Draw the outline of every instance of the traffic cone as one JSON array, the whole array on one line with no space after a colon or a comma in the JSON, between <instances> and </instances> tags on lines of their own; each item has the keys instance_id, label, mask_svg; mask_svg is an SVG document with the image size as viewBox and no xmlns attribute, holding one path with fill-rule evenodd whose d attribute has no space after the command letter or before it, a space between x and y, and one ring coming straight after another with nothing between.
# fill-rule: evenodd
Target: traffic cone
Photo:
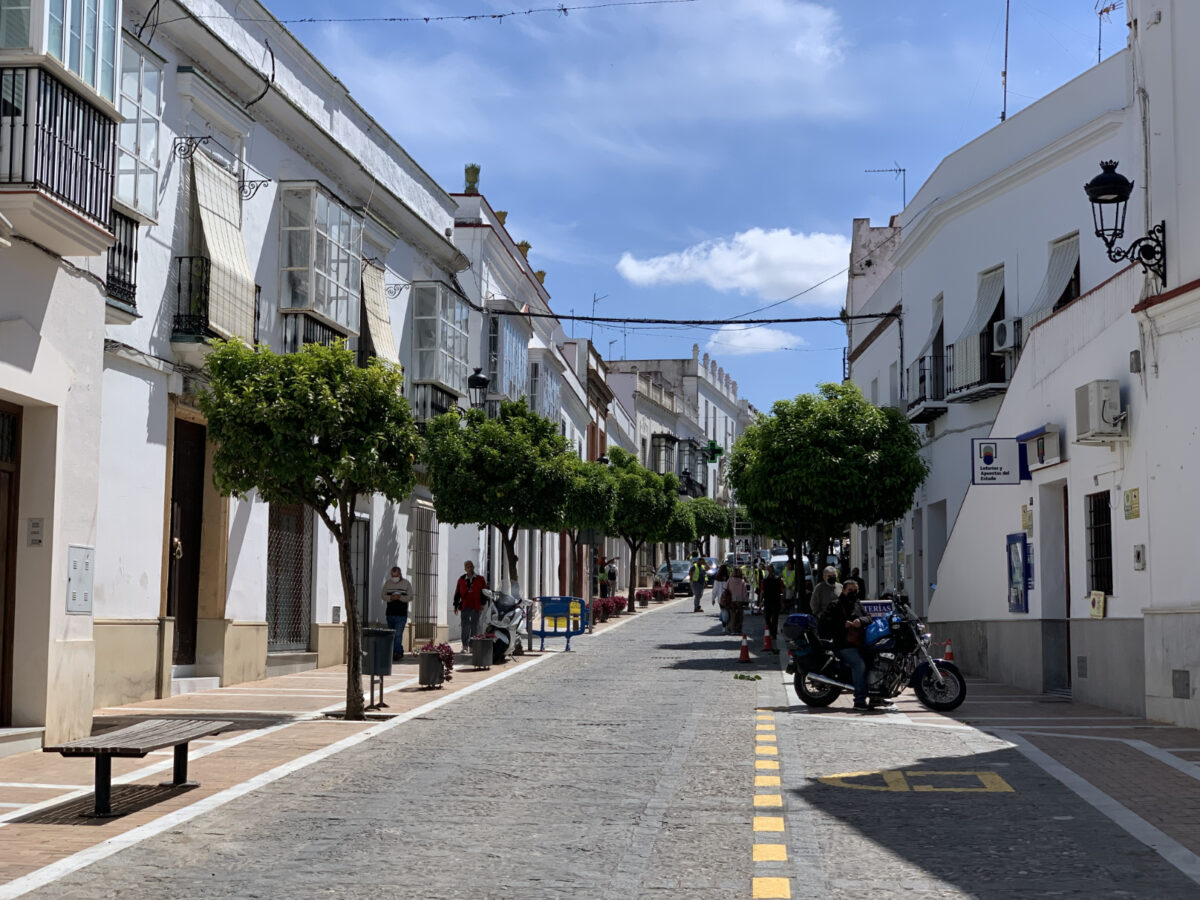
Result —
<instances>
[{"instance_id":1,"label":"traffic cone","mask_svg":"<svg viewBox=\"0 0 1200 900\"><path fill-rule=\"evenodd\" d=\"M774 652L774 649L769 630L763 634L763 652Z\"/></svg>"},{"instance_id":2,"label":"traffic cone","mask_svg":"<svg viewBox=\"0 0 1200 900\"><path fill-rule=\"evenodd\" d=\"M749 651L748 638L744 633L743 635L740 650L739 663L747 663L751 662Z\"/></svg>"},{"instance_id":3,"label":"traffic cone","mask_svg":"<svg viewBox=\"0 0 1200 900\"><path fill-rule=\"evenodd\" d=\"M945 650L942 659L946 661L954 661L954 657L951 640L947 639L945 646Z\"/></svg>"}]
</instances>

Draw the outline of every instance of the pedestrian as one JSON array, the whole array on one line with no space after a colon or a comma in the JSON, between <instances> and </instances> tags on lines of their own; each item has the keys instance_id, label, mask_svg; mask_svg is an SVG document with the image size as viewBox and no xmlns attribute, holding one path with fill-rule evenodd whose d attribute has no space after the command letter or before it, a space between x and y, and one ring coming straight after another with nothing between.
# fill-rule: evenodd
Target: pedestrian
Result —
<instances>
[{"instance_id":1,"label":"pedestrian","mask_svg":"<svg viewBox=\"0 0 1200 900\"><path fill-rule=\"evenodd\" d=\"M381 592L385 607L385 615L388 626L394 631L393 648L393 662L402 661L404 653L403 641L409 610L409 600L411 593L411 583L403 577L401 568L397 565L391 568L389 576L385 581Z\"/></svg>"},{"instance_id":2,"label":"pedestrian","mask_svg":"<svg viewBox=\"0 0 1200 900\"><path fill-rule=\"evenodd\" d=\"M789 558L786 563L781 575L781 579L784 586L785 594L785 603L788 610L793 608L796 598L796 568L794 559Z\"/></svg>"},{"instance_id":3,"label":"pedestrian","mask_svg":"<svg viewBox=\"0 0 1200 900\"><path fill-rule=\"evenodd\" d=\"M604 598L609 597L611 592L607 566L605 565L602 557L598 558L597 573L597 577L599 589L599 597Z\"/></svg>"},{"instance_id":4,"label":"pedestrian","mask_svg":"<svg viewBox=\"0 0 1200 900\"><path fill-rule=\"evenodd\" d=\"M469 652L471 638L477 633L482 605L482 591L487 587L485 578L475 573L474 563L468 559L464 564L464 573L458 579L453 600L454 612L461 615L461 631L462 653Z\"/></svg>"},{"instance_id":5,"label":"pedestrian","mask_svg":"<svg viewBox=\"0 0 1200 900\"><path fill-rule=\"evenodd\" d=\"M742 633L744 611L749 601L749 590L741 568L735 567L727 583L726 589L730 595L729 607L730 617L728 632L732 634L738 634Z\"/></svg>"},{"instance_id":6,"label":"pedestrian","mask_svg":"<svg viewBox=\"0 0 1200 900\"><path fill-rule=\"evenodd\" d=\"M865 583L861 577L859 568L854 567L844 583L846 584L853 582L857 584L858 595L860 599L865 597Z\"/></svg>"},{"instance_id":7,"label":"pedestrian","mask_svg":"<svg viewBox=\"0 0 1200 900\"><path fill-rule=\"evenodd\" d=\"M698 553L693 553L689 573L690 585L692 590L694 602L693 612L702 612L702 598L705 586L707 574L707 569Z\"/></svg>"},{"instance_id":8,"label":"pedestrian","mask_svg":"<svg viewBox=\"0 0 1200 900\"><path fill-rule=\"evenodd\" d=\"M722 625L727 627L729 620L727 605L721 602L729 577L729 568L728 564L722 564L718 569L714 577L711 594L711 604L715 606L720 605L718 614Z\"/></svg>"},{"instance_id":9,"label":"pedestrian","mask_svg":"<svg viewBox=\"0 0 1200 900\"><path fill-rule=\"evenodd\" d=\"M812 615L820 619L824 613L832 603L835 598L833 590L833 586L836 580L837 570L832 566L826 566L823 572L822 580L815 586L811 596L810 605Z\"/></svg>"},{"instance_id":10,"label":"pedestrian","mask_svg":"<svg viewBox=\"0 0 1200 900\"><path fill-rule=\"evenodd\" d=\"M617 574L616 557L612 557L607 564L607 572L609 584L609 590L610 596L617 596Z\"/></svg>"},{"instance_id":11,"label":"pedestrian","mask_svg":"<svg viewBox=\"0 0 1200 900\"><path fill-rule=\"evenodd\" d=\"M776 573L773 567L768 567L764 576L762 599L765 627L771 638L773 646L777 638L778 618L781 611L784 585L782 579ZM774 652L779 653L778 648L774 648Z\"/></svg>"},{"instance_id":12,"label":"pedestrian","mask_svg":"<svg viewBox=\"0 0 1200 900\"><path fill-rule=\"evenodd\" d=\"M837 654L850 669L854 691L854 709L859 710L868 710L867 695L867 665L862 651L865 629L870 620L863 612L861 606L850 594L842 593L823 612L820 618L821 633L832 641Z\"/></svg>"}]
</instances>

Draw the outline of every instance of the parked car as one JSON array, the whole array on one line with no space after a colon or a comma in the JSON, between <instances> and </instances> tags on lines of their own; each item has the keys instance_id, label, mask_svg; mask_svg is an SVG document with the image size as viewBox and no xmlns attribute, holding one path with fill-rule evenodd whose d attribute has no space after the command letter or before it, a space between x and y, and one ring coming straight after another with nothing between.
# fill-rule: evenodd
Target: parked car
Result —
<instances>
[{"instance_id":1,"label":"parked car","mask_svg":"<svg viewBox=\"0 0 1200 900\"><path fill-rule=\"evenodd\" d=\"M691 594L690 579L690 560L682 560L671 560L670 565L670 573L668 577L667 563L661 564L656 572L656 577L660 582L671 581L673 585L673 594Z\"/></svg>"},{"instance_id":2,"label":"parked car","mask_svg":"<svg viewBox=\"0 0 1200 900\"><path fill-rule=\"evenodd\" d=\"M814 585L814 581L809 558L806 556L801 556L797 562L804 579L805 591L810 595ZM770 563L777 574L781 574L786 566L787 558L786 553L772 556Z\"/></svg>"},{"instance_id":3,"label":"parked car","mask_svg":"<svg viewBox=\"0 0 1200 900\"><path fill-rule=\"evenodd\" d=\"M715 557L702 557L702 562L704 563L706 571L706 584L711 585L720 566Z\"/></svg>"}]
</instances>

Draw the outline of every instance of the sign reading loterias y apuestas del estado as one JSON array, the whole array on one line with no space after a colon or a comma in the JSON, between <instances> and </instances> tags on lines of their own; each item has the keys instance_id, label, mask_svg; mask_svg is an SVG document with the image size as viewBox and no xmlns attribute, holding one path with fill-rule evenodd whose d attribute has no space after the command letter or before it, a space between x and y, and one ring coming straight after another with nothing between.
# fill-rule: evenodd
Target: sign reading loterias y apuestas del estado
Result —
<instances>
[{"instance_id":1,"label":"sign reading loterias y apuestas del estado","mask_svg":"<svg viewBox=\"0 0 1200 900\"><path fill-rule=\"evenodd\" d=\"M972 485L1012 485L1019 484L1021 480L1020 449L1019 441L1014 438L971 439L972 473Z\"/></svg>"}]
</instances>

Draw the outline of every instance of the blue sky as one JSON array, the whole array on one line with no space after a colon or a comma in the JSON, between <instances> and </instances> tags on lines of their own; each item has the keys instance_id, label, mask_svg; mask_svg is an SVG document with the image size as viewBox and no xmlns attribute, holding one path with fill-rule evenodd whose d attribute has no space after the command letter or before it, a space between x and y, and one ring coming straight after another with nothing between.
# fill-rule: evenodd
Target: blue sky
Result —
<instances>
[{"instance_id":1,"label":"blue sky","mask_svg":"<svg viewBox=\"0 0 1200 900\"><path fill-rule=\"evenodd\" d=\"M545 269L555 311L590 313L595 293L597 315L722 318L797 294L846 268L851 219L866 216L879 225L901 208L901 183L890 174L864 174L865 168L905 167L910 198L943 156L999 122L1005 0L839 0L698 0L667 5L604 8L466 22L391 24L298 24L289 26L447 190L461 190L464 163L482 165L481 190L495 209L506 209L513 239L531 241L534 267ZM836 323L723 330L687 328L642 330L596 327L594 338L602 353L633 358L688 355L697 342L738 379L741 392L760 408L840 377L844 330ZM1097 63L1095 0L1012 0L1008 108L1010 115ZM556 3L482 0L290 2L270 4L279 16L433 16L516 10ZM844 302L844 275L772 310L782 315L836 314ZM1124 11L1104 26L1104 57L1125 45Z\"/></svg>"}]
</instances>

